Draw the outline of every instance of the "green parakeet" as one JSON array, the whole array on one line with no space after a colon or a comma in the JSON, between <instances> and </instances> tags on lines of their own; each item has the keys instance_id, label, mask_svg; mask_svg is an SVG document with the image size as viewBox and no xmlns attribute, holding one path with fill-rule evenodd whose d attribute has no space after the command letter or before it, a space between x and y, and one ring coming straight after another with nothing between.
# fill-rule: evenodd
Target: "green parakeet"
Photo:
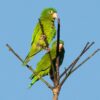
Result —
<instances>
[{"instance_id":1,"label":"green parakeet","mask_svg":"<svg viewBox=\"0 0 100 100\"><path fill-rule=\"evenodd\" d=\"M44 76L49 75L52 68L49 55L50 54L46 53L37 64L35 71L36 74L32 74L30 78L31 78L32 81L30 85L28 86L31 87L36 81L40 80L38 79ZM59 48L59 57L60 61L59 64L61 65L63 61L64 57L65 50L64 49L64 43L61 39L60 41ZM53 41L52 48L50 50L51 55L54 66L55 68L56 58L56 51L57 41L55 41L54 43Z\"/></svg>"},{"instance_id":2,"label":"green parakeet","mask_svg":"<svg viewBox=\"0 0 100 100\"><path fill-rule=\"evenodd\" d=\"M40 23L38 22L33 32L31 46L30 50L28 54L23 63L23 65L26 65L30 60L33 56L42 50L44 49L42 48L46 48L46 44L44 40L46 38L49 45L50 43L55 36L56 34L56 29L54 23L55 19L57 19L57 13L56 9L52 8L47 8L43 10L40 17L40 20L43 26L44 31L45 35L45 37L43 34L41 28Z\"/></svg>"}]
</instances>

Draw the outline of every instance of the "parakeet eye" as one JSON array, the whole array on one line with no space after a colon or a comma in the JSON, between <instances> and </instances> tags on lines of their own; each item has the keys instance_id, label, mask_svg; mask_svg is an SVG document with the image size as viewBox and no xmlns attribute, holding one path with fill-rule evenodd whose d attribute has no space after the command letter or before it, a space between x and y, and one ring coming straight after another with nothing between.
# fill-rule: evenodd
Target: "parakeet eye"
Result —
<instances>
[{"instance_id":1,"label":"parakeet eye","mask_svg":"<svg viewBox=\"0 0 100 100\"><path fill-rule=\"evenodd\" d=\"M49 14L52 14L54 12L51 10L50 9Z\"/></svg>"}]
</instances>

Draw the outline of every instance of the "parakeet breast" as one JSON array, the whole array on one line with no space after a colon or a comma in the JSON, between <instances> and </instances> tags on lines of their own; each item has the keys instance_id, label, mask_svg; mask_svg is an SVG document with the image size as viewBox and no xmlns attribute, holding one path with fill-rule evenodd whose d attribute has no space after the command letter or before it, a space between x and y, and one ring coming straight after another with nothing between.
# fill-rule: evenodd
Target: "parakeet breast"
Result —
<instances>
[{"instance_id":1,"label":"parakeet breast","mask_svg":"<svg viewBox=\"0 0 100 100\"><path fill-rule=\"evenodd\" d=\"M53 38L54 38L56 33L56 29L54 23L54 21L49 20L51 21L48 20L46 21L42 21L43 26L44 30L44 32L46 35L48 43L50 43Z\"/></svg>"}]
</instances>

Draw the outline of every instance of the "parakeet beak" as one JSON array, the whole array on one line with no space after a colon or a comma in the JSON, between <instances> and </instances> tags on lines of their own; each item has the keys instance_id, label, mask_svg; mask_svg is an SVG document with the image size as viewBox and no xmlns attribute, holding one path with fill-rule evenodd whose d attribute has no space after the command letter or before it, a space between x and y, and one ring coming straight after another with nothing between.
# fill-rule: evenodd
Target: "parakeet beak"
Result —
<instances>
[{"instance_id":1,"label":"parakeet beak","mask_svg":"<svg viewBox=\"0 0 100 100\"><path fill-rule=\"evenodd\" d=\"M53 19L54 18L58 19L58 17L57 13L53 13L52 17L53 15Z\"/></svg>"},{"instance_id":2,"label":"parakeet beak","mask_svg":"<svg viewBox=\"0 0 100 100\"><path fill-rule=\"evenodd\" d=\"M59 52L62 51L63 45L64 44L59 44Z\"/></svg>"}]
</instances>

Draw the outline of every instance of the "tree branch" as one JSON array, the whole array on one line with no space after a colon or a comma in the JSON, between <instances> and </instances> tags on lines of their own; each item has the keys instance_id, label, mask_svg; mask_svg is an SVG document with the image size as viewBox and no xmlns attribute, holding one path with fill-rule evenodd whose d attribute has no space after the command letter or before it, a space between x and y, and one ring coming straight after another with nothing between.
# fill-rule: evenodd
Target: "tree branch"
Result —
<instances>
[{"instance_id":1,"label":"tree branch","mask_svg":"<svg viewBox=\"0 0 100 100\"><path fill-rule=\"evenodd\" d=\"M9 44L6 44L6 45L10 52L11 51L23 64L23 61L21 57L15 52ZM40 78L41 81L46 84L46 86L52 90L53 88L47 81L42 78ZM36 74L33 68L27 64L26 67L34 74Z\"/></svg>"},{"instance_id":2,"label":"tree branch","mask_svg":"<svg viewBox=\"0 0 100 100\"><path fill-rule=\"evenodd\" d=\"M90 48L94 43L93 41L89 46L89 43L86 44L86 45L79 56L75 62L77 62L74 64L73 65L70 70L70 73L76 64L80 59L82 56L82 55L86 53L86 50L87 52L89 48L90 50Z\"/></svg>"},{"instance_id":3,"label":"tree branch","mask_svg":"<svg viewBox=\"0 0 100 100\"><path fill-rule=\"evenodd\" d=\"M68 77L81 66L85 63L91 58L99 51L100 51L100 49L98 49L96 50L84 60L78 65L68 72L68 71L64 74L67 74L65 76L60 84L60 86L62 86ZM87 48L84 50L89 50ZM89 48L91 47L90 45Z\"/></svg>"},{"instance_id":4,"label":"tree branch","mask_svg":"<svg viewBox=\"0 0 100 100\"><path fill-rule=\"evenodd\" d=\"M78 65L70 72L72 73L76 70L82 65L95 55L96 53L100 51L100 49L95 50L90 56L89 56Z\"/></svg>"},{"instance_id":5,"label":"tree branch","mask_svg":"<svg viewBox=\"0 0 100 100\"><path fill-rule=\"evenodd\" d=\"M70 70L71 71L74 67L76 64L80 59L83 55L84 54L85 54L88 49L95 43L93 42L90 44L88 41L85 46L77 58L70 64L60 76L61 79L66 73L67 72Z\"/></svg>"}]
</instances>

